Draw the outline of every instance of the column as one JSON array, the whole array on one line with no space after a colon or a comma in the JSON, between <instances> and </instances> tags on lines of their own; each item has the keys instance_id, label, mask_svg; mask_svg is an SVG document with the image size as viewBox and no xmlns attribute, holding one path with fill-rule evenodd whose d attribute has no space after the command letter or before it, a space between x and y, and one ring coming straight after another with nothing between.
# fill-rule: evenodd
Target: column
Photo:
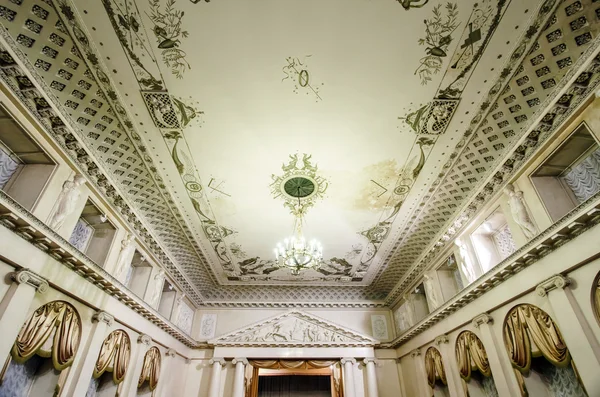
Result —
<instances>
[{"instance_id":1,"label":"column","mask_svg":"<svg viewBox=\"0 0 600 397\"><path fill-rule=\"evenodd\" d=\"M85 348L80 350L86 355L79 355L83 361L79 364L74 361L73 368L69 373L68 377L64 386L65 390L70 390L66 395L79 396L84 396L88 389L95 365L107 332L107 328L111 326L115 318L108 313L103 311L97 311L92 318L92 326Z\"/></svg>"},{"instance_id":2,"label":"column","mask_svg":"<svg viewBox=\"0 0 600 397\"><path fill-rule=\"evenodd\" d=\"M354 365L357 361L353 358L342 358L341 363L344 369L343 373L344 377L344 387L345 397L355 397L355 393L354 370Z\"/></svg>"},{"instance_id":3,"label":"column","mask_svg":"<svg viewBox=\"0 0 600 397\"><path fill-rule=\"evenodd\" d=\"M23 269L7 275L13 281L8 290L0 302L0 336L0 357L6 358L9 355L16 338L28 316L30 306L34 298L36 292L43 293L48 290L49 286L48 282L43 278L27 269Z\"/></svg>"},{"instance_id":4,"label":"column","mask_svg":"<svg viewBox=\"0 0 600 397\"><path fill-rule=\"evenodd\" d=\"M420 349L416 348L418 349L413 350L410 354L414 362L415 376L416 374L418 395L422 397L429 397L433 394L427 382L425 366L424 365L424 361L421 355Z\"/></svg>"},{"instance_id":5,"label":"column","mask_svg":"<svg viewBox=\"0 0 600 397\"><path fill-rule=\"evenodd\" d=\"M547 296L554 313L554 320L558 326L577 368L581 381L589 395L598 395L600 391L600 378L597 370L600 366L600 345L584 315L569 286L572 281L563 275L555 275L536 286L536 292L542 297Z\"/></svg>"},{"instance_id":6,"label":"column","mask_svg":"<svg viewBox=\"0 0 600 397\"><path fill-rule=\"evenodd\" d=\"M225 360L222 358L213 358L208 361L214 367L212 367L208 397L220 397L221 379L222 366L226 365L225 364Z\"/></svg>"},{"instance_id":7,"label":"column","mask_svg":"<svg viewBox=\"0 0 600 397\"><path fill-rule=\"evenodd\" d=\"M398 376L400 384L400 393L401 391L400 397L406 397L407 395L404 380L403 370L402 369L401 358L397 358L396 361Z\"/></svg>"},{"instance_id":8,"label":"column","mask_svg":"<svg viewBox=\"0 0 600 397\"><path fill-rule=\"evenodd\" d=\"M466 397L463 389L455 356L455 349L449 343L449 339L446 335L442 335L435 338L435 343L439 348L444 366L449 390L451 397Z\"/></svg>"},{"instance_id":9,"label":"column","mask_svg":"<svg viewBox=\"0 0 600 397\"><path fill-rule=\"evenodd\" d=\"M169 379L166 375L175 370L171 367L174 361L177 353L174 349L169 348L162 359L161 364L161 375L157 386L157 390L155 395L158 397L166 397L170 396L169 392L167 388L168 385L167 380Z\"/></svg>"},{"instance_id":10,"label":"column","mask_svg":"<svg viewBox=\"0 0 600 397\"><path fill-rule=\"evenodd\" d=\"M136 396L137 392L139 378L141 374L145 355L151 345L152 339L149 335L144 334L140 334L137 340L137 346L135 350L135 354L132 354L131 361L131 365L125 376L121 391L120 396L125 397L131 397Z\"/></svg>"},{"instance_id":11,"label":"column","mask_svg":"<svg viewBox=\"0 0 600 397\"><path fill-rule=\"evenodd\" d=\"M493 320L491 316L485 312L473 318L472 325L480 330L480 338L485 348L488 358L494 381L500 397L508 397L521 396L521 390L504 344L498 341L493 331L492 326Z\"/></svg>"},{"instance_id":12,"label":"column","mask_svg":"<svg viewBox=\"0 0 600 397\"><path fill-rule=\"evenodd\" d=\"M235 358L231 361L235 366L234 381L232 395L232 397L244 397L244 385L245 371L245 367L248 363L247 359L243 358Z\"/></svg>"},{"instance_id":13,"label":"column","mask_svg":"<svg viewBox=\"0 0 600 397\"><path fill-rule=\"evenodd\" d=\"M373 356L373 358L364 358L363 362L364 362L366 368L367 382L367 397L378 397L377 383L375 366L376 364L376 360Z\"/></svg>"}]
</instances>

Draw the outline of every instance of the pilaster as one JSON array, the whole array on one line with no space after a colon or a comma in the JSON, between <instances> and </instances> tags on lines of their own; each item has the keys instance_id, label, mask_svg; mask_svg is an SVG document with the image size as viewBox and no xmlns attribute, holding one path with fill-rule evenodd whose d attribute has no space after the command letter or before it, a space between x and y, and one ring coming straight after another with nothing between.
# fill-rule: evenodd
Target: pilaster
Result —
<instances>
[{"instance_id":1,"label":"pilaster","mask_svg":"<svg viewBox=\"0 0 600 397\"><path fill-rule=\"evenodd\" d=\"M49 285L46 279L27 269L22 269L7 275L12 282L4 296L0 302L0 336L0 357L7 357L30 311L30 307L36 293L44 293L49 289Z\"/></svg>"},{"instance_id":2,"label":"pilaster","mask_svg":"<svg viewBox=\"0 0 600 397\"><path fill-rule=\"evenodd\" d=\"M445 370L448 387L451 397L466 397L464 391L459 374L455 353L455 349L450 345L448 335L441 335L435 338L435 343L438 347L440 351Z\"/></svg>"},{"instance_id":3,"label":"pilaster","mask_svg":"<svg viewBox=\"0 0 600 397\"><path fill-rule=\"evenodd\" d=\"M130 397L134 397L137 393L138 381L142 370L144 358L146 353L150 347L152 339L149 335L144 334L140 334L137 340L137 343L135 347L135 353L131 355L132 364L127 372L125 377L122 391L119 396Z\"/></svg>"},{"instance_id":4,"label":"pilaster","mask_svg":"<svg viewBox=\"0 0 600 397\"><path fill-rule=\"evenodd\" d=\"M159 381L157 387L155 394L156 397L168 397L173 394L168 390L169 383L167 382L169 378L167 374L171 373L175 370L173 366L177 353L174 349L170 348L165 352L165 354L161 361L161 376Z\"/></svg>"},{"instance_id":5,"label":"pilaster","mask_svg":"<svg viewBox=\"0 0 600 397\"><path fill-rule=\"evenodd\" d=\"M499 342L492 329L493 319L488 313L483 313L473 318L472 323L474 327L480 330L480 338L486 350L494 381L500 397L510 397L521 396L521 391L512 366L503 343Z\"/></svg>"},{"instance_id":6,"label":"pilaster","mask_svg":"<svg viewBox=\"0 0 600 397\"><path fill-rule=\"evenodd\" d=\"M594 335L590 325L585 317L579 304L575 298L570 287L571 281L568 277L558 274L546 279L536 287L537 294L548 299L554 314L553 318L560 330L578 370L579 376L589 395L598 395L600 391L600 378L597 370L600 366L600 344Z\"/></svg>"}]
</instances>

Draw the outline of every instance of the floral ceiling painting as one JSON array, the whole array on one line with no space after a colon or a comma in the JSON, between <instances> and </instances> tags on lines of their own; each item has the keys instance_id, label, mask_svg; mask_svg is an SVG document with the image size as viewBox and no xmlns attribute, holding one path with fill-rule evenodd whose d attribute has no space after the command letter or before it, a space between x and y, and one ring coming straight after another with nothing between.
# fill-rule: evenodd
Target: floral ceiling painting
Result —
<instances>
[{"instance_id":1,"label":"floral ceiling painting","mask_svg":"<svg viewBox=\"0 0 600 397\"><path fill-rule=\"evenodd\" d=\"M377 300L385 298L413 265L397 255L403 249L425 250L442 226L451 220L471 191L466 185L450 193L443 212L422 229L418 242L406 242L410 231L427 216L435 191L447 184L441 181L457 159L457 151L469 142L474 118L480 121L490 110L504 80L514 77L525 54L534 52L537 37L549 35L552 14L561 1L467 0L444 1L438 0L415 1L307 0L298 8L295 2L276 0L245 1L133 0L15 0L2 9L3 45L28 62L48 89L48 93L81 127L82 143L99 154L100 167L117 187L132 194L125 200L143 216L142 221L185 273L185 278L215 301L300 296L311 300L313 287L327 286L327 292L318 299ZM303 210L303 230L323 243L324 265L295 275L276 265L273 247L293 230L294 211ZM300 176L310 181L314 192L297 203L284 191L285 182ZM473 185L490 169L474 165ZM471 159L472 163L496 159L478 148L482 159ZM488 141L498 151L509 145ZM43 56L37 60L39 45Z\"/></svg>"}]
</instances>

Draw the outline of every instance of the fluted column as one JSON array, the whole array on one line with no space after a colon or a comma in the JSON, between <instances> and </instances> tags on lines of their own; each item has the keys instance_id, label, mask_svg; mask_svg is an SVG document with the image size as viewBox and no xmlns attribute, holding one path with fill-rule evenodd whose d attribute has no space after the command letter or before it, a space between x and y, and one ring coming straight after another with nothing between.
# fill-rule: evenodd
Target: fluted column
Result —
<instances>
[{"instance_id":1,"label":"fluted column","mask_svg":"<svg viewBox=\"0 0 600 397\"><path fill-rule=\"evenodd\" d=\"M225 360L222 358L213 358L208 361L214 367L212 367L208 397L219 397L221 382L221 378L222 366L225 365Z\"/></svg>"},{"instance_id":2,"label":"fluted column","mask_svg":"<svg viewBox=\"0 0 600 397\"><path fill-rule=\"evenodd\" d=\"M248 363L247 358L235 358L231 361L235 366L234 381L232 395L232 397L244 397L244 383L245 367Z\"/></svg>"},{"instance_id":3,"label":"fluted column","mask_svg":"<svg viewBox=\"0 0 600 397\"><path fill-rule=\"evenodd\" d=\"M481 331L480 338L485 348L492 373L494 382L498 391L499 397L512 397L521 395L520 387L504 345L499 342L493 332L492 326L493 320L491 316L485 312L473 318L472 322L473 326Z\"/></svg>"},{"instance_id":4,"label":"fluted column","mask_svg":"<svg viewBox=\"0 0 600 397\"><path fill-rule=\"evenodd\" d=\"M6 358L9 355L16 338L29 313L29 309L36 292L43 293L48 290L49 286L48 282L42 277L27 269L22 269L8 275L13 282L0 302L0 343L0 357Z\"/></svg>"},{"instance_id":5,"label":"fluted column","mask_svg":"<svg viewBox=\"0 0 600 397\"><path fill-rule=\"evenodd\" d=\"M600 395L600 378L597 370L600 366L600 345L593 332L570 288L571 281L568 277L558 274L539 284L536 288L538 295L542 297L547 296L554 313L553 318L559 328L577 368L579 376L589 395Z\"/></svg>"},{"instance_id":6,"label":"fluted column","mask_svg":"<svg viewBox=\"0 0 600 397\"><path fill-rule=\"evenodd\" d=\"M378 397L378 392L376 374L375 366L376 364L376 358L365 358L363 361L365 365L366 369L367 381L367 397Z\"/></svg>"},{"instance_id":7,"label":"fluted column","mask_svg":"<svg viewBox=\"0 0 600 397\"><path fill-rule=\"evenodd\" d=\"M357 361L353 358L342 358L341 360L344 370L343 374L344 376L344 385L345 397L355 397L356 393L355 393L354 370L354 365Z\"/></svg>"},{"instance_id":8,"label":"fluted column","mask_svg":"<svg viewBox=\"0 0 600 397\"><path fill-rule=\"evenodd\" d=\"M80 365L76 362L73 363L73 368L70 372L64 386L65 389L71 391L67 395L76 396L84 396L88 390L93 371L95 365L104 340L107 332L107 328L111 326L115 317L104 311L98 311L92 317L92 326L85 348L81 350L85 352L85 356L81 356L83 361Z\"/></svg>"}]
</instances>

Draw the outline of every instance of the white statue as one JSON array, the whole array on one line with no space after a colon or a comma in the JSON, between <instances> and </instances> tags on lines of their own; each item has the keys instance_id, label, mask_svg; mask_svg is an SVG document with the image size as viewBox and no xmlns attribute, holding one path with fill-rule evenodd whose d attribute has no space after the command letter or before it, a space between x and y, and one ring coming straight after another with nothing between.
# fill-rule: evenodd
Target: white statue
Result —
<instances>
[{"instance_id":1,"label":"white statue","mask_svg":"<svg viewBox=\"0 0 600 397\"><path fill-rule=\"evenodd\" d=\"M424 279L423 283L425 290L426 297L428 302L430 311L434 311L436 309L440 306L440 302L436 293L434 283L435 281L432 276L428 275L424 275Z\"/></svg>"},{"instance_id":2,"label":"white statue","mask_svg":"<svg viewBox=\"0 0 600 397\"><path fill-rule=\"evenodd\" d=\"M73 211L81 195L80 187L86 182L85 178L80 174L76 174L72 180L68 180L64 182L61 192L57 201L57 205L54 213L49 222L49 227L57 233L63 225L66 219Z\"/></svg>"},{"instance_id":3,"label":"white statue","mask_svg":"<svg viewBox=\"0 0 600 397\"><path fill-rule=\"evenodd\" d=\"M126 279L131 262L131 253L135 250L135 246L133 242L133 237L130 233L126 233L125 238L121 242L121 249L117 260L117 264L115 270L115 278L122 282L126 282Z\"/></svg>"},{"instance_id":4,"label":"white statue","mask_svg":"<svg viewBox=\"0 0 600 397\"><path fill-rule=\"evenodd\" d=\"M460 267L461 272L467 280L469 285L473 282L478 278L473 267L473 264L471 260L465 243L459 239L454 242L459 248L459 252L460 260L457 261Z\"/></svg>"},{"instance_id":5,"label":"white statue","mask_svg":"<svg viewBox=\"0 0 600 397\"><path fill-rule=\"evenodd\" d=\"M173 313L172 318L174 323L177 324L180 316L182 307L183 301L186 295L182 293L176 298L175 303L173 310Z\"/></svg>"},{"instance_id":6,"label":"white statue","mask_svg":"<svg viewBox=\"0 0 600 397\"><path fill-rule=\"evenodd\" d=\"M154 282L152 294L150 300L150 305L156 309L159 304L160 298L164 285L165 275L165 271L161 269L154 277Z\"/></svg>"},{"instance_id":7,"label":"white statue","mask_svg":"<svg viewBox=\"0 0 600 397\"><path fill-rule=\"evenodd\" d=\"M533 238L537 234L537 230L531 219L523 199L523 192L515 190L514 186L512 184L508 184L505 188L505 194L509 197L508 201L514 221L519 225L525 236L529 240Z\"/></svg>"}]
</instances>

